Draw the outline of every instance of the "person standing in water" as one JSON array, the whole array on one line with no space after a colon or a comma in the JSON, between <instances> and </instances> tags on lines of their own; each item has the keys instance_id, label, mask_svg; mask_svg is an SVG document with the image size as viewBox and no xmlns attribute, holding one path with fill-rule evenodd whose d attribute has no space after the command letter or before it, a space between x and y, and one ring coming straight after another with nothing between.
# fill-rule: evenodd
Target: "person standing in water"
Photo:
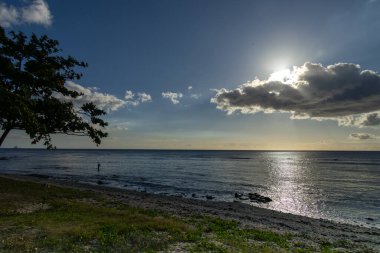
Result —
<instances>
[{"instance_id":1,"label":"person standing in water","mask_svg":"<svg viewBox=\"0 0 380 253\"><path fill-rule=\"evenodd\" d=\"M100 172L100 163L98 163L97 166L97 171Z\"/></svg>"}]
</instances>

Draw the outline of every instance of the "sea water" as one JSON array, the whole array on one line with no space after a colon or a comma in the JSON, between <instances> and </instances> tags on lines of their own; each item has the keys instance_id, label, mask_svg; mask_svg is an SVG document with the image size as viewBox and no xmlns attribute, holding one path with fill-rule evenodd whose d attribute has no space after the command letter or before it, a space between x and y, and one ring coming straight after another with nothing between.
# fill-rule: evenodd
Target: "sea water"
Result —
<instances>
[{"instance_id":1,"label":"sea water","mask_svg":"<svg viewBox=\"0 0 380 253\"><path fill-rule=\"evenodd\" d=\"M311 217L328 219L336 221L380 228L380 152L305 152L231 151L137 150L56 150L52 151L32 149L0 149L0 173L45 175L58 179L68 179L88 183L160 194L173 195L190 198L205 199L207 195L215 198L211 201L236 201L235 193L256 193L273 199L268 203L260 203L243 200L244 203L270 209ZM100 171L96 170L100 162Z\"/></svg>"}]
</instances>

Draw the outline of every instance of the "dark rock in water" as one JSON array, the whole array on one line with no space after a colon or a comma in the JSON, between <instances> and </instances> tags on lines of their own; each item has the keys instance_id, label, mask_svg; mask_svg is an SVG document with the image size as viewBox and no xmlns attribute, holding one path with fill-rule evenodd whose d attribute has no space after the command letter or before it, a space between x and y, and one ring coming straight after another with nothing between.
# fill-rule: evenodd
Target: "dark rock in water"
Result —
<instances>
[{"instance_id":1,"label":"dark rock in water","mask_svg":"<svg viewBox=\"0 0 380 253\"><path fill-rule=\"evenodd\" d=\"M264 197L264 200L267 202L271 202L272 200L272 199L268 197Z\"/></svg>"},{"instance_id":2,"label":"dark rock in water","mask_svg":"<svg viewBox=\"0 0 380 253\"><path fill-rule=\"evenodd\" d=\"M268 197L260 195L261 194L255 193L249 193L248 196L251 201L252 202L263 203L267 203L272 201L272 199Z\"/></svg>"},{"instance_id":3,"label":"dark rock in water","mask_svg":"<svg viewBox=\"0 0 380 253\"><path fill-rule=\"evenodd\" d=\"M197 196L194 192L191 196L194 198L198 197Z\"/></svg>"},{"instance_id":4,"label":"dark rock in water","mask_svg":"<svg viewBox=\"0 0 380 253\"><path fill-rule=\"evenodd\" d=\"M236 193L234 194L235 198L240 198L244 195L241 193Z\"/></svg>"},{"instance_id":5,"label":"dark rock in water","mask_svg":"<svg viewBox=\"0 0 380 253\"><path fill-rule=\"evenodd\" d=\"M257 193L249 193L248 195L250 199L254 199L260 197L261 195Z\"/></svg>"},{"instance_id":6,"label":"dark rock in water","mask_svg":"<svg viewBox=\"0 0 380 253\"><path fill-rule=\"evenodd\" d=\"M369 217L365 219L369 221L374 221L374 219Z\"/></svg>"},{"instance_id":7,"label":"dark rock in water","mask_svg":"<svg viewBox=\"0 0 380 253\"><path fill-rule=\"evenodd\" d=\"M104 182L100 180L99 181L98 179L97 184L100 185L104 184Z\"/></svg>"},{"instance_id":8,"label":"dark rock in water","mask_svg":"<svg viewBox=\"0 0 380 253\"><path fill-rule=\"evenodd\" d=\"M210 200L214 199L214 197L210 195L206 195L206 199Z\"/></svg>"}]
</instances>

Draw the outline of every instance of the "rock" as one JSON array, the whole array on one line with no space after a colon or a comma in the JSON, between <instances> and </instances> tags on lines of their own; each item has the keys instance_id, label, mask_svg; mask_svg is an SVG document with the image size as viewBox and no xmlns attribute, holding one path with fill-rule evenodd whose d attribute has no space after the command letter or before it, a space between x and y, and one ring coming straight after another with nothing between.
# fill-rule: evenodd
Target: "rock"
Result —
<instances>
[{"instance_id":1,"label":"rock","mask_svg":"<svg viewBox=\"0 0 380 253\"><path fill-rule=\"evenodd\" d=\"M261 194L255 193L249 193L248 196L251 201L252 202L263 203L267 203L272 201L272 199L268 197L260 195Z\"/></svg>"},{"instance_id":2,"label":"rock","mask_svg":"<svg viewBox=\"0 0 380 253\"><path fill-rule=\"evenodd\" d=\"M214 197L210 195L206 195L206 199L210 200L214 199Z\"/></svg>"},{"instance_id":3,"label":"rock","mask_svg":"<svg viewBox=\"0 0 380 253\"><path fill-rule=\"evenodd\" d=\"M366 220L370 221L374 221L374 219L369 217L367 217Z\"/></svg>"},{"instance_id":4,"label":"rock","mask_svg":"<svg viewBox=\"0 0 380 253\"><path fill-rule=\"evenodd\" d=\"M272 199L268 197L264 197L264 200L267 202L271 202L272 200Z\"/></svg>"},{"instance_id":5,"label":"rock","mask_svg":"<svg viewBox=\"0 0 380 253\"><path fill-rule=\"evenodd\" d=\"M190 196L192 196L192 198L196 198L198 196L194 193Z\"/></svg>"},{"instance_id":6,"label":"rock","mask_svg":"<svg viewBox=\"0 0 380 253\"><path fill-rule=\"evenodd\" d=\"M100 180L99 181L98 179L97 184L100 185L104 184L104 182Z\"/></svg>"},{"instance_id":7,"label":"rock","mask_svg":"<svg viewBox=\"0 0 380 253\"><path fill-rule=\"evenodd\" d=\"M240 198L244 195L241 193L236 193L234 194L235 198Z\"/></svg>"},{"instance_id":8,"label":"rock","mask_svg":"<svg viewBox=\"0 0 380 253\"><path fill-rule=\"evenodd\" d=\"M248 195L250 199L254 199L260 197L261 195L257 193L249 193Z\"/></svg>"}]
</instances>

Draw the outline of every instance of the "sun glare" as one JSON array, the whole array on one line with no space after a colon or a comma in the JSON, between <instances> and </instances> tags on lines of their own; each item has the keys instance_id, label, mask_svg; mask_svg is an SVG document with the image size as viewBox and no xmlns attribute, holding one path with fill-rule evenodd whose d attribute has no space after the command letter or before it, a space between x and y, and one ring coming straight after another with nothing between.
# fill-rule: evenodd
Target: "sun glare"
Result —
<instances>
[{"instance_id":1,"label":"sun glare","mask_svg":"<svg viewBox=\"0 0 380 253\"><path fill-rule=\"evenodd\" d=\"M272 73L269 78L269 81L278 81L289 84L292 83L292 73L290 69L284 68L282 69L281 69Z\"/></svg>"}]
</instances>

